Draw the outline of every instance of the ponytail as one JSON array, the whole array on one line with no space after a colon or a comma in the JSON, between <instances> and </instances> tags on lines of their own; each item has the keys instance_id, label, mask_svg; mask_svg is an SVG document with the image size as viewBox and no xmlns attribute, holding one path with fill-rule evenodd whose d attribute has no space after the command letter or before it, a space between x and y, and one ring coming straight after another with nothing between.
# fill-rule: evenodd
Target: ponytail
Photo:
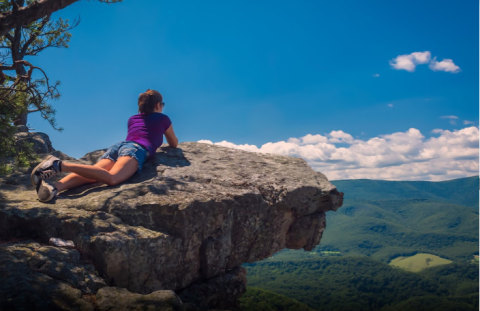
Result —
<instances>
[{"instance_id":1,"label":"ponytail","mask_svg":"<svg viewBox=\"0 0 480 311\"><path fill-rule=\"evenodd\" d=\"M161 103L163 102L163 98L161 94L157 91L148 89L146 92L140 94L138 100L138 112L147 114L153 112L157 103L159 102Z\"/></svg>"}]
</instances>

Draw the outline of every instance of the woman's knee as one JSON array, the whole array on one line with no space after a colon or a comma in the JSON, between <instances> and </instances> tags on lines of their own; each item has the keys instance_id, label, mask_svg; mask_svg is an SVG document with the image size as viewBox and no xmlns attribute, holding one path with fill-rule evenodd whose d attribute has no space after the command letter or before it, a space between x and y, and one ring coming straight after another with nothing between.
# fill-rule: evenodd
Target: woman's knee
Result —
<instances>
[{"instance_id":1,"label":"woman's knee","mask_svg":"<svg viewBox=\"0 0 480 311\"><path fill-rule=\"evenodd\" d=\"M114 175L111 175L106 182L106 184L110 186L114 186L120 184L121 182L121 180Z\"/></svg>"}]
</instances>

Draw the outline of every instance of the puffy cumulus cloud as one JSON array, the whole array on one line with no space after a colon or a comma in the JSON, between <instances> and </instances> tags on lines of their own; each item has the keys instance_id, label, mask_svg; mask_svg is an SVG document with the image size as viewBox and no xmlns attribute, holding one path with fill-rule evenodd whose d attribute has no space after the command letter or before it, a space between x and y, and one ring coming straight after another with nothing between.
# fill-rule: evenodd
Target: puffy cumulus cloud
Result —
<instances>
[{"instance_id":1,"label":"puffy cumulus cloud","mask_svg":"<svg viewBox=\"0 0 480 311\"><path fill-rule=\"evenodd\" d=\"M426 51L422 52L415 52L408 54L400 55L390 61L390 65L397 70L405 70L411 72L415 71L417 65L425 64L429 63L429 68L434 71L443 71L447 72L456 73L460 72L460 67L454 64L453 59L443 59L442 61L438 62L435 56L432 60L431 51Z\"/></svg>"},{"instance_id":2,"label":"puffy cumulus cloud","mask_svg":"<svg viewBox=\"0 0 480 311\"><path fill-rule=\"evenodd\" d=\"M338 131L333 131L328 135L329 137L329 142L336 143L346 143L350 144L353 143L354 140L352 136L351 135L340 130Z\"/></svg>"},{"instance_id":3,"label":"puffy cumulus cloud","mask_svg":"<svg viewBox=\"0 0 480 311\"><path fill-rule=\"evenodd\" d=\"M398 180L423 180L438 181L469 176L478 175L479 167L479 129L473 126L458 130L451 131L440 129L433 129L433 137L427 138L417 129L412 128L405 132L399 132L371 138L367 140L354 139L351 135L342 131L333 131L325 135L308 135L298 138L291 138L287 141L273 142L266 143L260 147L248 144L238 145L225 141L213 144L222 146L261 153L269 153L300 157L306 160L312 168L323 173L331 180L364 178L369 179ZM199 142L212 143L211 141L203 140Z\"/></svg>"},{"instance_id":4,"label":"puffy cumulus cloud","mask_svg":"<svg viewBox=\"0 0 480 311\"><path fill-rule=\"evenodd\" d=\"M399 55L394 59L390 61L390 65L395 69L400 70L406 70L410 72L413 72L418 64L425 64L429 62L431 58L431 54L429 50L424 52L414 52L410 54Z\"/></svg>"},{"instance_id":5,"label":"puffy cumulus cloud","mask_svg":"<svg viewBox=\"0 0 480 311\"><path fill-rule=\"evenodd\" d=\"M225 141L221 141L223 142L215 143L215 145L223 146L224 147L241 149L246 151L257 152L259 151L258 147L254 145L245 144L243 145L237 145L230 142Z\"/></svg>"},{"instance_id":6,"label":"puffy cumulus cloud","mask_svg":"<svg viewBox=\"0 0 480 311\"><path fill-rule=\"evenodd\" d=\"M429 64L429 68L434 71L442 71L454 73L458 73L460 71L460 67L454 64L454 62L450 59L445 59L439 62L438 62L435 57Z\"/></svg>"},{"instance_id":7,"label":"puffy cumulus cloud","mask_svg":"<svg viewBox=\"0 0 480 311\"><path fill-rule=\"evenodd\" d=\"M308 134L300 139L301 144L305 145L306 144L311 144L326 143L328 140L328 138L324 136L318 134L314 135ZM289 140L289 142L294 142L290 140Z\"/></svg>"}]
</instances>

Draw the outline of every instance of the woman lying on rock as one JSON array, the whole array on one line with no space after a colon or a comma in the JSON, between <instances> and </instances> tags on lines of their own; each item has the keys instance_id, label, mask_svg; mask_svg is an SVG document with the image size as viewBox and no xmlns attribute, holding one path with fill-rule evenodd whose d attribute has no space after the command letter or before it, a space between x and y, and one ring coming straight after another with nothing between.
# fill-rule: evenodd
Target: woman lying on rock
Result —
<instances>
[{"instance_id":1,"label":"woman lying on rock","mask_svg":"<svg viewBox=\"0 0 480 311\"><path fill-rule=\"evenodd\" d=\"M67 163L51 155L41 162L31 173L31 182L36 189L39 201L47 202L53 199L61 191L89 183L100 182L110 185L116 185L126 180L136 172L141 170L143 165L147 158L153 159L157 148L162 144L164 134L169 145L176 148L178 144L178 140L174 132L171 121L168 116L162 113L165 104L161 94L154 90L148 90L140 95L138 100L139 112L128 119L128 131L126 140L111 146L94 166ZM59 172L72 172L53 186L43 181L54 176Z\"/></svg>"}]
</instances>

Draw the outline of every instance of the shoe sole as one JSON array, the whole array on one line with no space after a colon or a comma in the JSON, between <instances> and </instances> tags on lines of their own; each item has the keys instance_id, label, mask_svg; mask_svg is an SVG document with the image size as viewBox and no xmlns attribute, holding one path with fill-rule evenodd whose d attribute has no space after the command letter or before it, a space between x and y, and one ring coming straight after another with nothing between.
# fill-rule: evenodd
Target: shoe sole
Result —
<instances>
[{"instance_id":1,"label":"shoe sole","mask_svg":"<svg viewBox=\"0 0 480 311\"><path fill-rule=\"evenodd\" d=\"M37 170L39 168L47 161L54 156L50 155L49 156L37 165L33 170L30 177L31 183L33 187L36 187L37 185L37 183L35 183L35 173Z\"/></svg>"},{"instance_id":2,"label":"shoe sole","mask_svg":"<svg viewBox=\"0 0 480 311\"><path fill-rule=\"evenodd\" d=\"M43 179L38 189L37 194L38 198L40 202L47 202L53 199L54 198L54 194L49 187L44 186L43 183Z\"/></svg>"}]
</instances>

